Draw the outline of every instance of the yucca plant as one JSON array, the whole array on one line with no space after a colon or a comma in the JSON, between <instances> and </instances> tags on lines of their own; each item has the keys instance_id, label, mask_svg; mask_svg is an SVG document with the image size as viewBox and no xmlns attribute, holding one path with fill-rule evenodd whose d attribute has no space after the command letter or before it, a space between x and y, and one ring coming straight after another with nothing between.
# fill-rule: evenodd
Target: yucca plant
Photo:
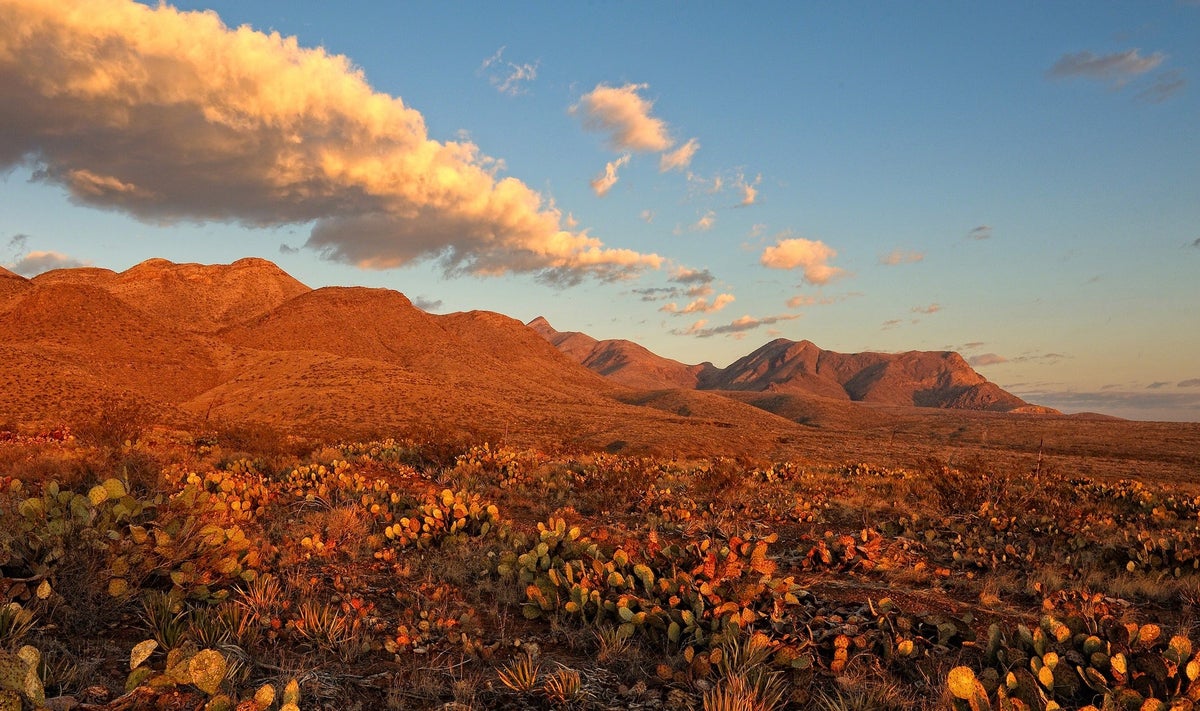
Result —
<instances>
[{"instance_id":1,"label":"yucca plant","mask_svg":"<svg viewBox=\"0 0 1200 711\"><path fill-rule=\"evenodd\" d=\"M543 692L552 703L562 706L566 706L581 701L586 697L587 693L582 684L582 679L578 670L559 665L559 668L545 677L542 687Z\"/></svg>"},{"instance_id":2,"label":"yucca plant","mask_svg":"<svg viewBox=\"0 0 1200 711\"><path fill-rule=\"evenodd\" d=\"M279 608L283 600L283 591L277 578L269 574L264 574L256 578L248 584L246 588L238 588L237 604L245 610L250 623L262 626L268 624Z\"/></svg>"},{"instance_id":3,"label":"yucca plant","mask_svg":"<svg viewBox=\"0 0 1200 711\"><path fill-rule=\"evenodd\" d=\"M164 651L173 649L181 642L188 630L188 611L176 594L152 590L146 592L142 600L143 617L154 639Z\"/></svg>"},{"instance_id":4,"label":"yucca plant","mask_svg":"<svg viewBox=\"0 0 1200 711\"><path fill-rule=\"evenodd\" d=\"M540 663L530 654L526 654L499 671L498 676L501 683L508 688L519 693L527 693L532 691L537 687L540 674Z\"/></svg>"},{"instance_id":5,"label":"yucca plant","mask_svg":"<svg viewBox=\"0 0 1200 711\"><path fill-rule=\"evenodd\" d=\"M19 644L26 634L33 628L35 621L33 613L25 609L18 602L11 602L6 605L0 607L0 649L19 646Z\"/></svg>"}]
</instances>

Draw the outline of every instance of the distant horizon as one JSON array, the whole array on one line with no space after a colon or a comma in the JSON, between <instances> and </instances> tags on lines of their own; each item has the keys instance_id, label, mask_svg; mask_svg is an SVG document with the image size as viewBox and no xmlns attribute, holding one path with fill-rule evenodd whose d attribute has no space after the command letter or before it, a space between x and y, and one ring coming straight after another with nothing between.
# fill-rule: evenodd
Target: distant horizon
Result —
<instances>
[{"instance_id":1,"label":"distant horizon","mask_svg":"<svg viewBox=\"0 0 1200 711\"><path fill-rule=\"evenodd\" d=\"M15 19L0 30L0 265L25 276L59 266L90 265L121 271L150 258L207 264L266 258L309 286L354 285L392 288L434 311L488 309L525 321L544 315L556 329L630 340L674 361L726 364L779 336L843 353L953 350L987 379L1025 400L1069 413L1092 412L1139 420L1200 422L1200 102L1194 84L1200 64L1200 4L1169 1L1076 6L998 3L987 5L771 4L691 8L685 16L668 6L562 6L516 14L507 6L373 3L347 10L318 2L87 1L0 0L0 11Z\"/></svg>"}]
</instances>

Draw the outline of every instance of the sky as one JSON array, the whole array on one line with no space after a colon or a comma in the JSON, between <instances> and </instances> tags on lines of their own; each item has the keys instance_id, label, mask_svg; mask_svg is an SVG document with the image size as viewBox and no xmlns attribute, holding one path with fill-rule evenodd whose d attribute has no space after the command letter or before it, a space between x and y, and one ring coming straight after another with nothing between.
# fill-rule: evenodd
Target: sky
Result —
<instances>
[{"instance_id":1,"label":"sky","mask_svg":"<svg viewBox=\"0 0 1200 711\"><path fill-rule=\"evenodd\" d=\"M834 352L957 350L986 378L1029 401L1069 412L1098 412L1140 420L1200 420L1200 2L1139 0L1127 2L563 3L222 2L136 3L131 0L0 0L0 265L27 276L58 267L89 265L120 271L155 256L178 262L227 263L249 255L270 259L309 286L356 285L395 288L432 313L485 309L603 338L626 338L682 362L726 365L774 338L806 339Z\"/></svg>"}]
</instances>

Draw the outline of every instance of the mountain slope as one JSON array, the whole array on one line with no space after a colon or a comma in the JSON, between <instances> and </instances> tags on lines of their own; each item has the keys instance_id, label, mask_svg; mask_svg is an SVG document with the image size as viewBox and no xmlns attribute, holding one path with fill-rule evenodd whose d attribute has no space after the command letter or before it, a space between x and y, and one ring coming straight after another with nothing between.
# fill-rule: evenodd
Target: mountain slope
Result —
<instances>
[{"instance_id":1,"label":"mountain slope","mask_svg":"<svg viewBox=\"0 0 1200 711\"><path fill-rule=\"evenodd\" d=\"M731 392L773 393L877 404L979 410L1036 412L1049 410L1032 406L981 377L958 353L913 351L898 354L872 353L845 354L824 350L807 340L797 342L780 338L766 344L722 369L708 363L690 366L658 356L628 341L598 341L583 334L557 332L541 317L529 325L580 363L618 382L643 388L687 388ZM760 398L738 398L753 404L777 403L788 412L799 411L797 401Z\"/></svg>"}]
</instances>

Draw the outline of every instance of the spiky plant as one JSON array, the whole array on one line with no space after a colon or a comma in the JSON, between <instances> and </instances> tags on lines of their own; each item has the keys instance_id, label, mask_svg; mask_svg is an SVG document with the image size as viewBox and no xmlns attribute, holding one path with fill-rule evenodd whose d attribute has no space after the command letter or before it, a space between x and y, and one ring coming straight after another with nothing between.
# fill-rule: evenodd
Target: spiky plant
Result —
<instances>
[{"instance_id":1,"label":"spiky plant","mask_svg":"<svg viewBox=\"0 0 1200 711\"><path fill-rule=\"evenodd\" d=\"M543 692L552 703L561 706L567 706L581 701L587 694L582 684L582 679L579 671L559 664L559 668L545 676L542 687Z\"/></svg>"},{"instance_id":2,"label":"spiky plant","mask_svg":"<svg viewBox=\"0 0 1200 711\"><path fill-rule=\"evenodd\" d=\"M189 614L179 597L172 593L151 590L146 592L142 600L143 617L153 637L164 651L174 649L183 639L188 629Z\"/></svg>"},{"instance_id":3,"label":"spiky plant","mask_svg":"<svg viewBox=\"0 0 1200 711\"><path fill-rule=\"evenodd\" d=\"M537 686L540 675L540 663L530 654L525 654L499 671L498 676L501 683L508 688L519 693L528 693L534 690Z\"/></svg>"},{"instance_id":4,"label":"spiky plant","mask_svg":"<svg viewBox=\"0 0 1200 711\"><path fill-rule=\"evenodd\" d=\"M622 636L618 634L619 628L610 626L599 629L596 634L598 648L597 653L597 660L602 664L606 665L616 661L624 656L630 647L630 640L628 636Z\"/></svg>"},{"instance_id":5,"label":"spiky plant","mask_svg":"<svg viewBox=\"0 0 1200 711\"><path fill-rule=\"evenodd\" d=\"M18 602L12 602L0 607L0 649L16 648L27 633L33 628L35 621L33 613L25 609Z\"/></svg>"},{"instance_id":6,"label":"spiky plant","mask_svg":"<svg viewBox=\"0 0 1200 711\"><path fill-rule=\"evenodd\" d=\"M237 602L246 612L250 622L263 627L273 617L283 601L283 591L277 578L269 574L265 574L256 578L244 588L239 588Z\"/></svg>"}]
</instances>

